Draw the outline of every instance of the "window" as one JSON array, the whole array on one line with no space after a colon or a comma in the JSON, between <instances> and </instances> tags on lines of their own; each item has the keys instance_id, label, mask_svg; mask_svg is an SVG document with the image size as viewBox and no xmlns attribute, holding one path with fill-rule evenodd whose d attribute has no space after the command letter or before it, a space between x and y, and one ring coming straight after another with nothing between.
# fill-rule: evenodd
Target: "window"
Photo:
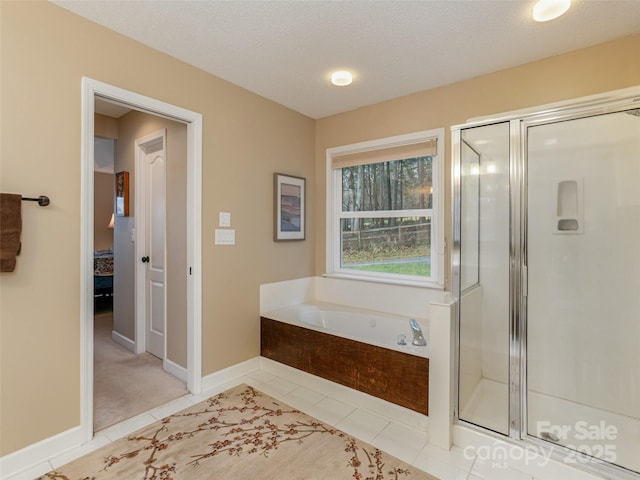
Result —
<instances>
[{"instance_id":1,"label":"window","mask_svg":"<svg viewBox=\"0 0 640 480\"><path fill-rule=\"evenodd\" d=\"M443 231L443 171L441 167L444 130L439 129L327 149L327 274L387 282L438 287L443 287L442 271L444 238Z\"/></svg>"}]
</instances>

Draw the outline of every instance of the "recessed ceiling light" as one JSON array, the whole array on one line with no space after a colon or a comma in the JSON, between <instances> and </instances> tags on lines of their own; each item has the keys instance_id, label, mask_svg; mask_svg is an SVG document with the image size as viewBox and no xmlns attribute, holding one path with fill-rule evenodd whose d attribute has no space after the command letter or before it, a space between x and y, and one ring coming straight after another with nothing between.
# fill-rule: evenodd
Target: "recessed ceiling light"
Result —
<instances>
[{"instance_id":1,"label":"recessed ceiling light","mask_svg":"<svg viewBox=\"0 0 640 480\"><path fill-rule=\"evenodd\" d=\"M331 76L331 81L333 85L340 86L346 86L351 84L353 79L351 73L347 71L335 71Z\"/></svg>"},{"instance_id":2,"label":"recessed ceiling light","mask_svg":"<svg viewBox=\"0 0 640 480\"><path fill-rule=\"evenodd\" d=\"M539 0L533 8L533 20L540 22L544 22L552 20L564 14L569 8L571 4L571 0Z\"/></svg>"}]
</instances>

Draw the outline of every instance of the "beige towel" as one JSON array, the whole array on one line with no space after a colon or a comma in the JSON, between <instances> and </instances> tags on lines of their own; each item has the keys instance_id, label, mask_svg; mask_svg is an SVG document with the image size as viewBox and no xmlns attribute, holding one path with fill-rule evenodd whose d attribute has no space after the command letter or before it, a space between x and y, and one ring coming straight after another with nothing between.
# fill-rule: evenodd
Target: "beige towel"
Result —
<instances>
[{"instance_id":1,"label":"beige towel","mask_svg":"<svg viewBox=\"0 0 640 480\"><path fill-rule=\"evenodd\" d=\"M0 272L14 272L16 264L16 256L20 254L21 244L20 240L22 224L21 215L21 203L22 199L21 195L15 194L8 194L2 193L0 196Z\"/></svg>"}]
</instances>

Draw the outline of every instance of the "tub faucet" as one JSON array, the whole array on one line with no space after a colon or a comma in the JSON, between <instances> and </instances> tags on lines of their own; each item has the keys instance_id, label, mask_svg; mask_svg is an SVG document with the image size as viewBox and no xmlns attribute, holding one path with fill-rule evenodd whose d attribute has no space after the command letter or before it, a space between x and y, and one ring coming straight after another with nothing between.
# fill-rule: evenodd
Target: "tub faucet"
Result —
<instances>
[{"instance_id":1,"label":"tub faucet","mask_svg":"<svg viewBox=\"0 0 640 480\"><path fill-rule=\"evenodd\" d=\"M415 346L426 346L427 344L420 327L418 323L413 319L409 320L410 325L413 335L413 339L412 344Z\"/></svg>"}]
</instances>

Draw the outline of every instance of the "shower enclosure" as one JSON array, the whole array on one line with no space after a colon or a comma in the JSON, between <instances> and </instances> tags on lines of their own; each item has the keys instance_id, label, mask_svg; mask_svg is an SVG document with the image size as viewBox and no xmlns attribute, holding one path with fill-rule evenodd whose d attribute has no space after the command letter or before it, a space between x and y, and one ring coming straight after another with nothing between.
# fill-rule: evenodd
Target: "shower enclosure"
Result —
<instances>
[{"instance_id":1,"label":"shower enclosure","mask_svg":"<svg viewBox=\"0 0 640 480\"><path fill-rule=\"evenodd\" d=\"M552 455L561 461L597 472L607 478L640 478L640 87L596 97L484 121L477 121L452 128L453 198L453 294L457 304L457 421Z\"/></svg>"}]
</instances>

